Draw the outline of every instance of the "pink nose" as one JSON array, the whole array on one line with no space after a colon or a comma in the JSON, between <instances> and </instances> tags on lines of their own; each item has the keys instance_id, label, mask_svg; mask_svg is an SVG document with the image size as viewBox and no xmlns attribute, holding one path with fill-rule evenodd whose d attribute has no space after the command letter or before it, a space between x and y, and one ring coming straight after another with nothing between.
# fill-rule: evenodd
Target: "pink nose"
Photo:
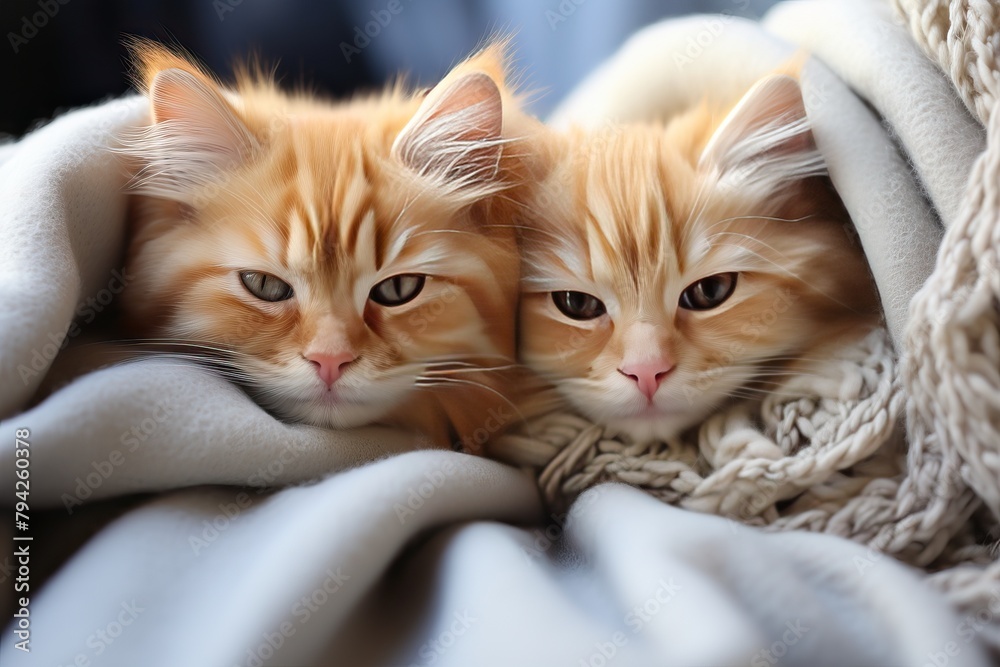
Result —
<instances>
[{"instance_id":1,"label":"pink nose","mask_svg":"<svg viewBox=\"0 0 1000 667\"><path fill-rule=\"evenodd\" d=\"M673 365L665 361L660 360L651 362L625 364L617 371L636 382L640 391L651 401L660 384L669 372L673 369Z\"/></svg>"},{"instance_id":2,"label":"pink nose","mask_svg":"<svg viewBox=\"0 0 1000 667\"><path fill-rule=\"evenodd\" d=\"M332 386L342 374L349 363L355 359L355 355L349 352L335 354L317 353L306 355L305 358L315 365L318 375L328 388Z\"/></svg>"}]
</instances>

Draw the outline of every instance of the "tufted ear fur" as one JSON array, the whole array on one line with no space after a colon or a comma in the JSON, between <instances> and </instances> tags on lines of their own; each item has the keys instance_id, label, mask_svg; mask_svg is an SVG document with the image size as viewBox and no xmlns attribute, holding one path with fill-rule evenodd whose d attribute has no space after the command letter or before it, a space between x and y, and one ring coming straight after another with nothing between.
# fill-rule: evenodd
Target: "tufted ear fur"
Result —
<instances>
[{"instance_id":1,"label":"tufted ear fur","mask_svg":"<svg viewBox=\"0 0 1000 667\"><path fill-rule=\"evenodd\" d=\"M444 81L431 91L415 115L395 139L392 154L405 165L422 176L430 179L446 190L480 195L495 188L502 150L503 108L501 93L491 77L481 72L474 72Z\"/></svg>"},{"instance_id":2,"label":"tufted ear fur","mask_svg":"<svg viewBox=\"0 0 1000 667\"><path fill-rule=\"evenodd\" d=\"M788 75L769 75L753 86L733 109L714 133L700 156L699 167L716 171L721 184L763 199L773 196L790 184L808 177L826 174L825 163L814 142L798 82Z\"/></svg>"},{"instance_id":3,"label":"tufted ear fur","mask_svg":"<svg viewBox=\"0 0 1000 667\"><path fill-rule=\"evenodd\" d=\"M251 155L257 146L256 140L237 111L214 81L190 63L160 47L141 44L135 48L138 64L145 76L153 124L143 130L125 138L122 152L139 165L133 188L136 193L190 204L200 188L218 179L221 172L239 165Z\"/></svg>"}]
</instances>

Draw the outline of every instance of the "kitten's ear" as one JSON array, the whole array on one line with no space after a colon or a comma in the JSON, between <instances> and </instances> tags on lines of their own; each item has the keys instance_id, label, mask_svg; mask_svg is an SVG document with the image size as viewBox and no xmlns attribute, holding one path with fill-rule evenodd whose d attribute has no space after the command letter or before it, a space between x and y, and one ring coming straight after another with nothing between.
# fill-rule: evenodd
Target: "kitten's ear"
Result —
<instances>
[{"instance_id":1,"label":"kitten's ear","mask_svg":"<svg viewBox=\"0 0 1000 667\"><path fill-rule=\"evenodd\" d=\"M499 88L490 76L481 72L472 72L453 79L448 78L431 91L415 115L396 138L391 153L405 165L419 174L435 181L445 190L481 192L495 189L502 151L503 105Z\"/></svg>"},{"instance_id":2,"label":"kitten's ear","mask_svg":"<svg viewBox=\"0 0 1000 667\"><path fill-rule=\"evenodd\" d=\"M788 75L771 75L757 82L732 110L715 132L704 149L699 160L699 167L716 170L721 183L761 197L768 197L795 181L827 173L825 163L815 145L798 82Z\"/></svg>"},{"instance_id":3,"label":"kitten's ear","mask_svg":"<svg viewBox=\"0 0 1000 667\"><path fill-rule=\"evenodd\" d=\"M169 122L176 128L173 147L208 167L225 168L243 161L253 149L255 144L253 137L234 108L214 86L193 73L175 68L160 71L154 76L149 92L154 122L158 124Z\"/></svg>"},{"instance_id":4,"label":"kitten's ear","mask_svg":"<svg viewBox=\"0 0 1000 667\"><path fill-rule=\"evenodd\" d=\"M236 110L219 89L207 76L183 67L169 67L150 74L148 88L153 124L141 132L125 138L123 152L142 166L133 185L134 190L142 194L192 203L199 189L216 181L224 170L235 167L247 159L257 146L256 141Z\"/></svg>"}]
</instances>

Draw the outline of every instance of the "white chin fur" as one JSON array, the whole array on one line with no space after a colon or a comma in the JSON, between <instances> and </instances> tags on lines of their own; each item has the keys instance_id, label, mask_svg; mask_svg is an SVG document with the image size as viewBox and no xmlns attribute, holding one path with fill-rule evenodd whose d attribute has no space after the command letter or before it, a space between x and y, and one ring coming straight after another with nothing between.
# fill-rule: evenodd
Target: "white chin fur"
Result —
<instances>
[{"instance_id":1,"label":"white chin fur","mask_svg":"<svg viewBox=\"0 0 1000 667\"><path fill-rule=\"evenodd\" d=\"M287 377L270 383L271 391L268 395L256 396L257 400L281 419L309 424L320 427L341 429L358 427L376 423L385 418L408 397L414 389L415 376L386 378L376 382L344 377L333 390L340 395L340 399L328 400L317 378L305 373L300 377Z\"/></svg>"},{"instance_id":2,"label":"white chin fur","mask_svg":"<svg viewBox=\"0 0 1000 667\"><path fill-rule=\"evenodd\" d=\"M693 411L689 413L664 415L660 417L630 417L607 419L604 424L606 434L613 437L620 436L637 443L660 441L666 441L699 422L709 410L698 412Z\"/></svg>"},{"instance_id":3,"label":"white chin fur","mask_svg":"<svg viewBox=\"0 0 1000 667\"><path fill-rule=\"evenodd\" d=\"M621 436L634 442L665 441L697 423L709 414L719 401L715 400L703 400L679 410L674 406L672 410L662 406L663 414L645 415L637 415L637 401L607 401L601 405L589 405L585 402L569 397L582 415L604 427L607 434L612 437Z\"/></svg>"},{"instance_id":4,"label":"white chin fur","mask_svg":"<svg viewBox=\"0 0 1000 667\"><path fill-rule=\"evenodd\" d=\"M391 410L394 405L381 403L377 405L367 404L347 404L325 405L308 402L303 402L293 406L283 406L276 411L283 417L287 419L322 427L340 429L364 426L374 423L385 417Z\"/></svg>"},{"instance_id":5,"label":"white chin fur","mask_svg":"<svg viewBox=\"0 0 1000 667\"><path fill-rule=\"evenodd\" d=\"M571 391L564 391L564 395L582 415L604 427L608 435L614 437L618 436L636 443L668 440L702 421L724 402L732 391L740 386L740 378L734 375L724 374L715 378L710 385L695 391L684 389L691 384L680 383L672 388L662 387L654 400L662 413L652 415L636 415L644 407L645 399L631 386L625 388L613 378L607 390L600 396L576 395Z\"/></svg>"}]
</instances>

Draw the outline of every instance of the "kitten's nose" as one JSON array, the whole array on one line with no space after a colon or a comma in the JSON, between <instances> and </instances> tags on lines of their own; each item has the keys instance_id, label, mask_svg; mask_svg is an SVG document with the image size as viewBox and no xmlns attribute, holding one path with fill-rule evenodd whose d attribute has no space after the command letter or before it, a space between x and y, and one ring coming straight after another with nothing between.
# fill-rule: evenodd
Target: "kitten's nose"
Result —
<instances>
[{"instance_id":1,"label":"kitten's nose","mask_svg":"<svg viewBox=\"0 0 1000 667\"><path fill-rule=\"evenodd\" d=\"M321 379L329 388L334 384L341 375L348 364L356 358L354 354L350 352L345 352L336 354L315 353L304 356L310 362L315 365L317 372Z\"/></svg>"},{"instance_id":2,"label":"kitten's nose","mask_svg":"<svg viewBox=\"0 0 1000 667\"><path fill-rule=\"evenodd\" d=\"M648 399L652 399L662 381L673 368L673 364L660 360L650 362L624 364L618 371L636 382L639 389Z\"/></svg>"}]
</instances>

